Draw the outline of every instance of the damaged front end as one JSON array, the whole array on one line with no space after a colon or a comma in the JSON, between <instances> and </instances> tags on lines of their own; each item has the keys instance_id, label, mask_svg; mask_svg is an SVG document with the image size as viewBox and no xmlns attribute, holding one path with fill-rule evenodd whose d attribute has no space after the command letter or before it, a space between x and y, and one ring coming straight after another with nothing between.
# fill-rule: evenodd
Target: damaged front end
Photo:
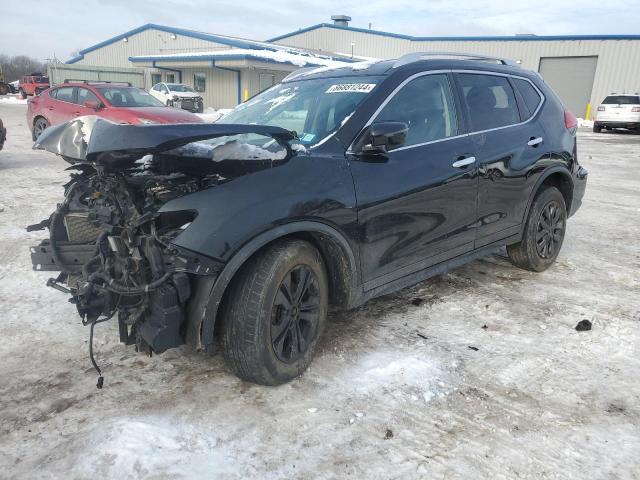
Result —
<instances>
[{"instance_id":1,"label":"damaged front end","mask_svg":"<svg viewBox=\"0 0 640 480\"><path fill-rule=\"evenodd\" d=\"M38 224L27 227L30 231L48 228L50 237L31 249L33 268L39 271L59 271L57 278L49 280L48 285L70 295L85 325L91 325L91 338L95 324L117 316L121 341L147 353L159 353L185 343L189 302L200 278L215 279L223 266L220 261L175 245L174 240L189 227L198 214L198 210L161 211L161 207L171 200L211 188L253 171L270 168L287 161L294 154L289 144L296 134L280 128L252 125L209 124L136 126L115 124L93 117L81 117L71 122L46 130L34 147L58 154L70 163L71 179L65 186L65 197L50 217ZM262 136L262 142L249 142L246 138Z\"/></svg>"}]
</instances>

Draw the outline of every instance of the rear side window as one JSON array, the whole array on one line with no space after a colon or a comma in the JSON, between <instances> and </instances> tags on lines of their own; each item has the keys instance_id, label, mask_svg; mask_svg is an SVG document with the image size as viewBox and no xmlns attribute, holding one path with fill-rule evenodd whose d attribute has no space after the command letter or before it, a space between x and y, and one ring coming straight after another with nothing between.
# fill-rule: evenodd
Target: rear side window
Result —
<instances>
[{"instance_id":1,"label":"rear side window","mask_svg":"<svg viewBox=\"0 0 640 480\"><path fill-rule=\"evenodd\" d=\"M73 103L73 96L74 88L76 87L64 87L57 89L55 92L55 98L58 100Z\"/></svg>"},{"instance_id":2,"label":"rear side window","mask_svg":"<svg viewBox=\"0 0 640 480\"><path fill-rule=\"evenodd\" d=\"M462 88L467 110L469 114L473 131L482 131L512 125L520 122L520 118L515 95L511 86L506 78L501 76L478 74L459 74L458 78Z\"/></svg>"},{"instance_id":3,"label":"rear side window","mask_svg":"<svg viewBox=\"0 0 640 480\"><path fill-rule=\"evenodd\" d=\"M381 111L374 122L394 121L406 123L409 127L405 146L420 144L442 139L453 136L457 134L457 123L455 109L449 82L446 75L435 74L422 76L413 80L404 86L387 104Z\"/></svg>"},{"instance_id":4,"label":"rear side window","mask_svg":"<svg viewBox=\"0 0 640 480\"><path fill-rule=\"evenodd\" d=\"M533 115L539 106L542 100L541 96L538 92L529 81L524 80L516 78L512 78L513 81L517 89L523 98L525 104L529 112L528 116Z\"/></svg>"},{"instance_id":5,"label":"rear side window","mask_svg":"<svg viewBox=\"0 0 640 480\"><path fill-rule=\"evenodd\" d=\"M605 104L631 105L636 105L640 104L640 96L622 95L618 95L616 96L607 96L602 103Z\"/></svg>"}]
</instances>

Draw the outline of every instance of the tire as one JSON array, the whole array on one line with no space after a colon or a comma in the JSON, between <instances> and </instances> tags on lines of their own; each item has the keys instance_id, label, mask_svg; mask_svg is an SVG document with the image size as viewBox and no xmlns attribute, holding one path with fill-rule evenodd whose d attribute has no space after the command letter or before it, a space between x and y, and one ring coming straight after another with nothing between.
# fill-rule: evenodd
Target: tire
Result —
<instances>
[{"instance_id":1,"label":"tire","mask_svg":"<svg viewBox=\"0 0 640 480\"><path fill-rule=\"evenodd\" d=\"M317 341L323 330L326 319L328 300L328 284L326 271L320 253L309 243L299 240L285 240L270 246L252 258L240 270L230 285L222 307L222 345L226 365L241 379L264 385L279 385L287 382L302 374L311 362ZM306 273L308 281L300 296L301 301L287 302L287 292L294 295Z\"/></svg>"},{"instance_id":2,"label":"tire","mask_svg":"<svg viewBox=\"0 0 640 480\"><path fill-rule=\"evenodd\" d=\"M593 132L596 133L601 133L602 127L594 123L593 128Z\"/></svg>"},{"instance_id":3,"label":"tire","mask_svg":"<svg viewBox=\"0 0 640 480\"><path fill-rule=\"evenodd\" d=\"M534 200L525 226L522 240L518 244L507 245L507 252L514 265L527 270L539 272L543 271L553 264L561 248L566 230L567 216L566 207L563 195L557 188L549 186L540 191Z\"/></svg>"},{"instance_id":4,"label":"tire","mask_svg":"<svg viewBox=\"0 0 640 480\"><path fill-rule=\"evenodd\" d=\"M41 134L50 126L48 121L45 118L41 117L37 117L34 123L34 127L32 131L32 141L36 141Z\"/></svg>"},{"instance_id":5,"label":"tire","mask_svg":"<svg viewBox=\"0 0 640 480\"><path fill-rule=\"evenodd\" d=\"M0 84L0 95L6 95L10 92L10 88L9 86L4 84Z\"/></svg>"},{"instance_id":6,"label":"tire","mask_svg":"<svg viewBox=\"0 0 640 480\"><path fill-rule=\"evenodd\" d=\"M27 94L23 91L25 90L20 89L19 92L22 99L26 99L27 98Z\"/></svg>"}]
</instances>

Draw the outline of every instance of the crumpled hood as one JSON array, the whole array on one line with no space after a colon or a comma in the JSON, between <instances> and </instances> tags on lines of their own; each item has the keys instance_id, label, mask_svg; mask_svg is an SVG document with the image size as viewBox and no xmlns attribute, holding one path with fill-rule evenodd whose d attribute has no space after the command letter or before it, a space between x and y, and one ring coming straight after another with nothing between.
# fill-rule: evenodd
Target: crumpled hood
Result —
<instances>
[{"instance_id":1,"label":"crumpled hood","mask_svg":"<svg viewBox=\"0 0 640 480\"><path fill-rule=\"evenodd\" d=\"M107 168L118 168L123 165L127 165L143 156L163 152L194 142L225 136L253 133L271 137L284 147L289 155L293 154L289 141L295 138L295 133L279 127L255 125L229 124L183 124L139 125L117 124L95 116L85 116L57 126L46 128L32 148L49 151L61 156L71 163L90 163Z\"/></svg>"}]
</instances>

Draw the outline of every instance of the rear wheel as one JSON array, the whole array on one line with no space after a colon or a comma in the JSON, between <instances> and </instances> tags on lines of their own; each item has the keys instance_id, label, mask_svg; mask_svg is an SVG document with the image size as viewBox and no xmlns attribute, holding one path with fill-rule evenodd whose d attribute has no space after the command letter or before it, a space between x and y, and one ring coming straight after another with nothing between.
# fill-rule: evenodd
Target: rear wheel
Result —
<instances>
[{"instance_id":1,"label":"rear wheel","mask_svg":"<svg viewBox=\"0 0 640 480\"><path fill-rule=\"evenodd\" d=\"M32 134L32 141L36 141L43 132L49 127L49 123L46 119L42 117L38 117L35 122Z\"/></svg>"},{"instance_id":2,"label":"rear wheel","mask_svg":"<svg viewBox=\"0 0 640 480\"><path fill-rule=\"evenodd\" d=\"M224 301L222 323L222 339L224 356L227 366L241 379L265 385L278 385L289 381L303 373L310 364L317 341L323 329L327 313L328 295L328 282L323 262L318 250L308 243L298 240L288 240L272 245L248 261L231 284L229 293Z\"/></svg>"},{"instance_id":3,"label":"rear wheel","mask_svg":"<svg viewBox=\"0 0 640 480\"><path fill-rule=\"evenodd\" d=\"M598 133L600 133L602 129L603 128L595 123L594 122L593 128L593 132Z\"/></svg>"},{"instance_id":4,"label":"rear wheel","mask_svg":"<svg viewBox=\"0 0 640 480\"><path fill-rule=\"evenodd\" d=\"M507 251L513 263L520 268L539 272L548 268L555 260L561 248L566 230L566 222L567 216L564 198L559 190L554 187L546 187L534 199L524 231L522 239L519 243L507 246Z\"/></svg>"}]
</instances>

